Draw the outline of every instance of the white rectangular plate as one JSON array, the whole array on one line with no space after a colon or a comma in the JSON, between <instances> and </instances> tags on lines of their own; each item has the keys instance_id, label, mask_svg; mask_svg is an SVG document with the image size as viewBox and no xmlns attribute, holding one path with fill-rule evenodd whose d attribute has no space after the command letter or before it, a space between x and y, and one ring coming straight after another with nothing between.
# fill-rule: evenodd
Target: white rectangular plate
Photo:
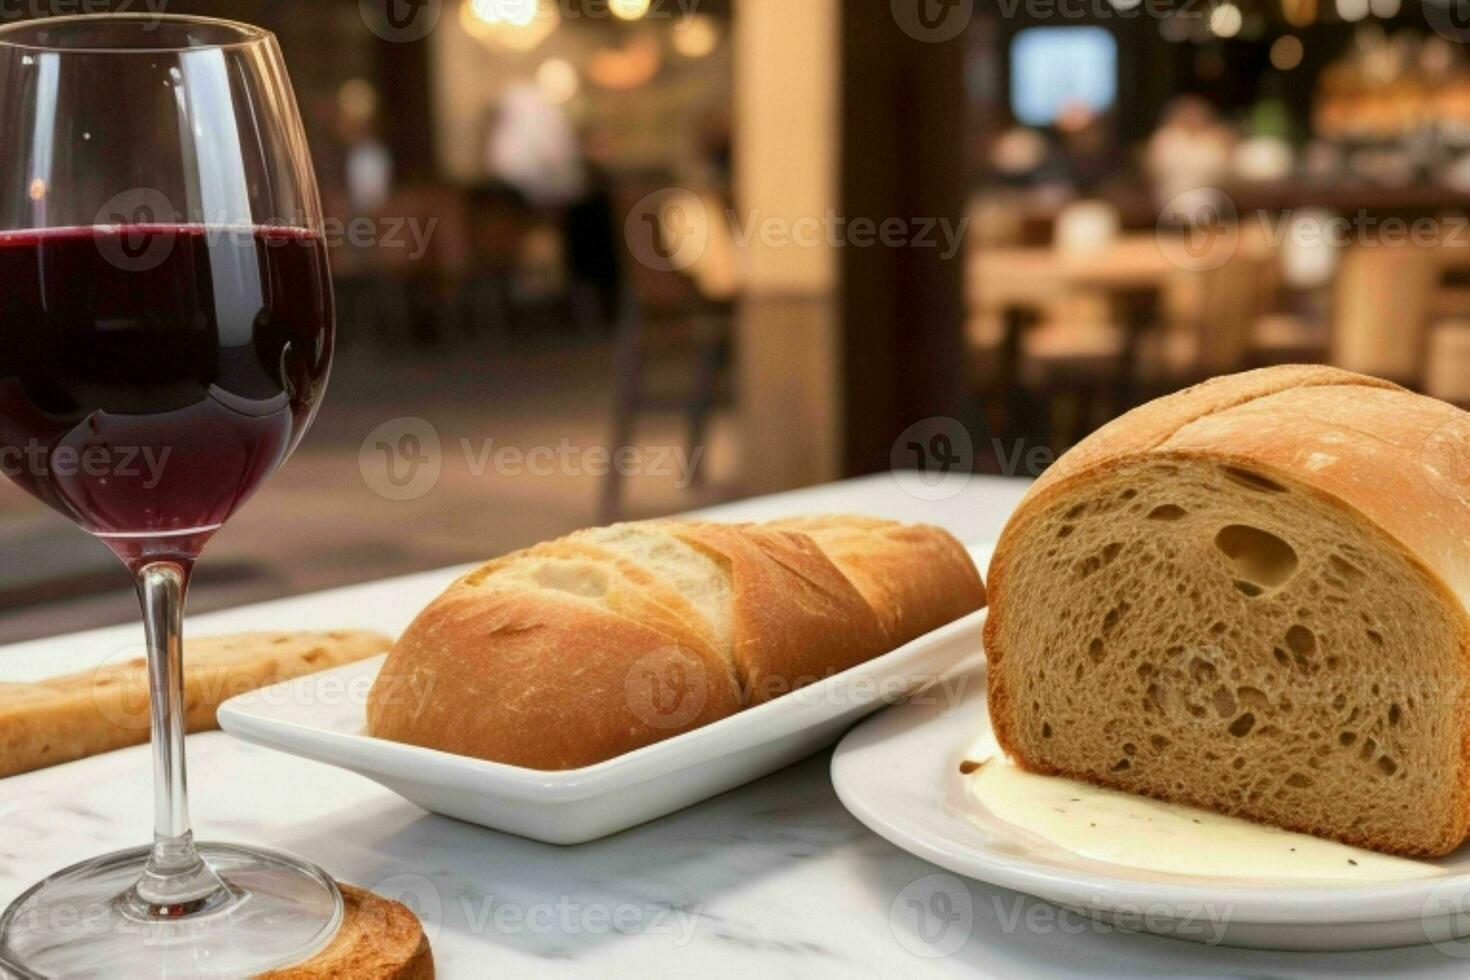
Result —
<instances>
[{"instance_id":1,"label":"white rectangular plate","mask_svg":"<svg viewBox=\"0 0 1470 980\"><path fill-rule=\"evenodd\" d=\"M883 706L966 672L981 654L982 609L873 660L736 715L593 766L553 772L526 769L375 738L365 735L365 698L384 660L381 656L240 695L224 703L217 714L222 729L244 740L351 770L376 781L430 811L549 843L574 844L593 840L667 814L782 768L834 742L851 724ZM969 549L983 570L990 547Z\"/></svg>"}]
</instances>

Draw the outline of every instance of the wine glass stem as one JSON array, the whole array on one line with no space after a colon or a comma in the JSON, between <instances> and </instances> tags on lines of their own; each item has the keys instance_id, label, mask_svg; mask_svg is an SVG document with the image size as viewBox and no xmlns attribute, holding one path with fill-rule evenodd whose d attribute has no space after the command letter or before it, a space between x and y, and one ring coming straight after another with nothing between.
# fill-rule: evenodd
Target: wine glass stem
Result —
<instances>
[{"instance_id":1,"label":"wine glass stem","mask_svg":"<svg viewBox=\"0 0 1470 980\"><path fill-rule=\"evenodd\" d=\"M186 716L182 654L182 615L192 560L155 560L134 569L147 640L155 803L154 843L144 873L126 900L136 913L151 919L177 918L200 910L225 896L224 886L200 858L194 845L188 809L185 751Z\"/></svg>"}]
</instances>

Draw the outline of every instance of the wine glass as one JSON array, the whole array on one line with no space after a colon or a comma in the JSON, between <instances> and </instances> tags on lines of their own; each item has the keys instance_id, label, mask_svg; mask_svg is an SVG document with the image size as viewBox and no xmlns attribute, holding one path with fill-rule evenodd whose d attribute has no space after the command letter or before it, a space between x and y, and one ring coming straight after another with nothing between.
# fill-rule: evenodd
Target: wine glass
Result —
<instances>
[{"instance_id":1,"label":"wine glass","mask_svg":"<svg viewBox=\"0 0 1470 980\"><path fill-rule=\"evenodd\" d=\"M24 976L245 976L307 959L330 941L342 919L342 899L328 875L295 857L259 848L194 842L186 800L181 621L190 570L210 536L288 456L310 423L324 389L333 345L333 305L318 192L292 89L274 36L262 29L226 20L150 15L76 15L0 27L0 466L21 486L102 540L134 574L147 638L155 810L153 845L106 855L59 871L18 897L0 919L0 965Z\"/></svg>"}]
</instances>

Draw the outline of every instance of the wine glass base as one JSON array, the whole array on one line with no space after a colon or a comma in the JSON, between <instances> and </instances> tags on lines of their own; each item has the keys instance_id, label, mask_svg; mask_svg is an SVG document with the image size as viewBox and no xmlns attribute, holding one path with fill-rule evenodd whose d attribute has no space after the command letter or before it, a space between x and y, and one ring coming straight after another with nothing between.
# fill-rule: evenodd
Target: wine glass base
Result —
<instances>
[{"instance_id":1,"label":"wine glass base","mask_svg":"<svg viewBox=\"0 0 1470 980\"><path fill-rule=\"evenodd\" d=\"M0 917L0 973L9 970L23 977L121 977L126 976L243 977L303 962L327 946L342 921L342 900L335 883L321 869L284 853L236 845L203 843L198 852L229 889L229 895L194 914L167 921L141 921L128 908L127 894L143 872L150 850L145 847L112 853L60 870L19 896Z\"/></svg>"}]
</instances>

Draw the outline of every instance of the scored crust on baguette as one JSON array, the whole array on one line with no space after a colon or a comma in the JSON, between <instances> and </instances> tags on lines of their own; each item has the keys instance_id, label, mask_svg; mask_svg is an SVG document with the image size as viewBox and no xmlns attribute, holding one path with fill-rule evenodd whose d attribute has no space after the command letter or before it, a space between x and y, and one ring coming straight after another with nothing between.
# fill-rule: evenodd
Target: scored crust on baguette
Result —
<instances>
[{"instance_id":1,"label":"scored crust on baguette","mask_svg":"<svg viewBox=\"0 0 1470 980\"><path fill-rule=\"evenodd\" d=\"M1281 368L1218 379L1124 415L1065 456L1032 488L1002 535L990 570L991 610L986 629L991 720L999 743L1023 767L1200 806L1373 849L1416 855L1444 854L1464 840L1470 819L1470 730L1464 711L1470 668L1470 621L1462 598L1470 592L1470 511L1425 453L1435 433L1468 421L1460 410L1377 380L1322 368Z\"/></svg>"},{"instance_id":2,"label":"scored crust on baguette","mask_svg":"<svg viewBox=\"0 0 1470 980\"><path fill-rule=\"evenodd\" d=\"M395 645L368 698L368 732L379 737L530 768L557 770L590 765L695 728L849 668L984 605L984 586L962 546L942 530L857 518L835 518L811 535L793 527L657 521L586 530L491 561L460 579L421 613ZM820 546L819 537L845 528L838 558ZM917 568L896 542L909 541L926 567Z\"/></svg>"}]
</instances>

